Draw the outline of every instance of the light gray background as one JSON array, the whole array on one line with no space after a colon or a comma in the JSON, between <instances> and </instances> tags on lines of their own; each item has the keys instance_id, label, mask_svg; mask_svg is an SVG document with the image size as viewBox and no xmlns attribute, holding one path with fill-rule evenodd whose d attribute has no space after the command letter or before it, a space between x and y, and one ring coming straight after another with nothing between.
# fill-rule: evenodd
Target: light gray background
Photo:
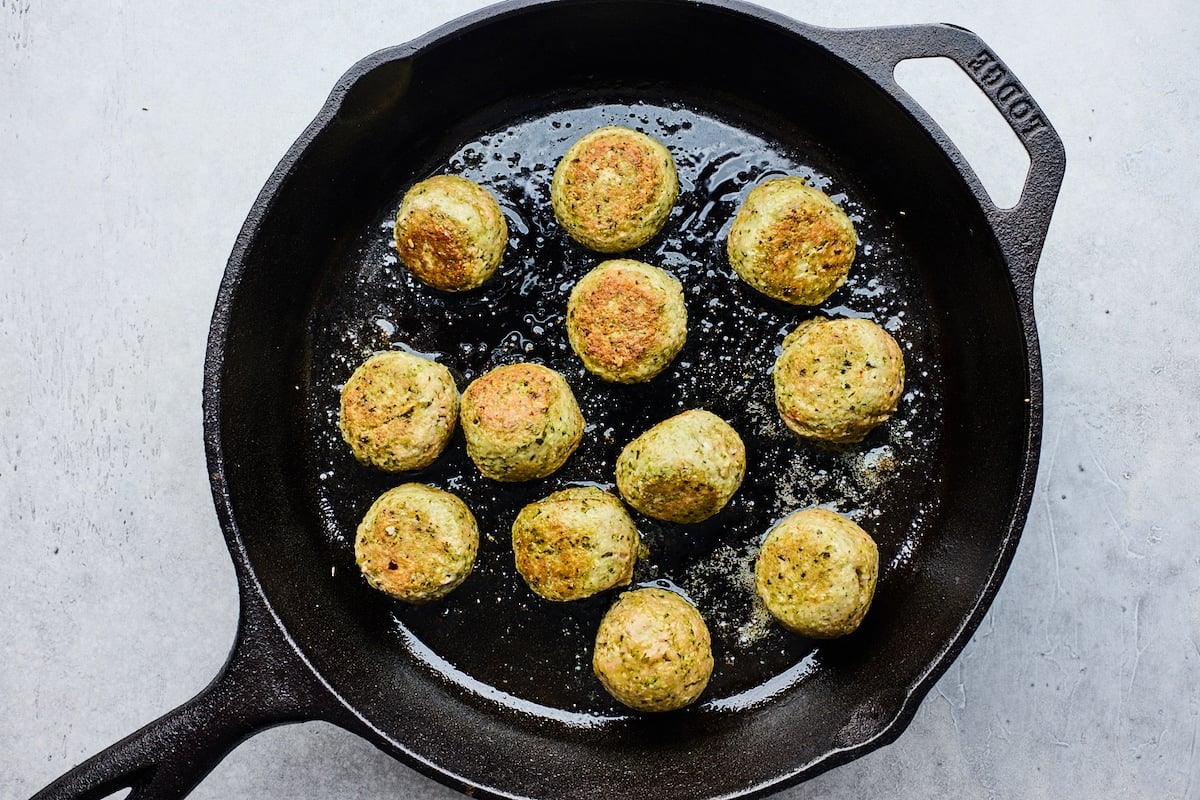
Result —
<instances>
[{"instance_id":1,"label":"light gray background","mask_svg":"<svg viewBox=\"0 0 1200 800\"><path fill-rule=\"evenodd\" d=\"M234 575L212 510L201 442L201 368L211 307L230 247L260 186L347 66L376 49L406 40L481 3L322 2L106 3L0 0L0 588L0 798L24 798L67 768L193 695L217 672L232 640L237 614ZM838 26L951 21L975 30L1015 70L1065 138L1069 171L1041 264L1036 295L1045 364L1046 433L1032 513L1008 578L981 628L896 743L778 797L1200 798L1200 765L1195 758L1200 712L1200 538L1192 501L1197 492L1200 289L1197 267L1200 14L1192 0L1034 0L807 3L776 0L764 4L809 22ZM452 798L457 796L332 726L309 724L273 729L240 746L196 791L195 798ZM982 171L1013 176L998 147L973 154ZM950 103L948 126L986 124L965 104Z\"/></svg>"}]
</instances>

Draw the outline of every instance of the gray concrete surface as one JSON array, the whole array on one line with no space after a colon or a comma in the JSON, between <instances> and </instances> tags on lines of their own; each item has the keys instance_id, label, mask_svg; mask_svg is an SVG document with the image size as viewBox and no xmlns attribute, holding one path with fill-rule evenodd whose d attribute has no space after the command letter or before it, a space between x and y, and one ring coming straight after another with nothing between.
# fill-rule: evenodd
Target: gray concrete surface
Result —
<instances>
[{"instance_id":1,"label":"gray concrete surface","mask_svg":"<svg viewBox=\"0 0 1200 800\"><path fill-rule=\"evenodd\" d=\"M205 337L215 292L233 240L260 186L344 69L366 53L410 38L481 3L292 2L275 4L58 3L0 0L0 654L0 798L24 798L69 767L193 695L218 671L232 639L237 613L234 576L212 510L202 451L199 397ZM951 20L976 31L1013 67L1056 125L1068 147L1068 174L1040 268L1036 298L1045 360L1046 434L1032 512L1008 579L978 632L896 743L777 797L1134 798L1200 798L1200 529L1194 511L1200 443L1200 290L1196 228L1200 215L1200 11L1189 0L1000 0L986 4L954 0L817 4L773 0L763 3L809 22L838 26ZM306 724L274 729L243 744L194 792L194 798L451 798L457 796L332 726ZM981 172L1012 175L999 149L985 146L976 156ZM952 102L947 125L973 127L974 113Z\"/></svg>"}]
</instances>

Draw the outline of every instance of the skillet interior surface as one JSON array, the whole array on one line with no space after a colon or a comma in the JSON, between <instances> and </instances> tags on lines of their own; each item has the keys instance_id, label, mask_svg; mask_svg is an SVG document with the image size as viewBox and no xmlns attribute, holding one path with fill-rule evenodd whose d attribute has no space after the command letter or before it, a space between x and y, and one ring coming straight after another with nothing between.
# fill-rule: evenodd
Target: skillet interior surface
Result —
<instances>
[{"instance_id":1,"label":"skillet interior surface","mask_svg":"<svg viewBox=\"0 0 1200 800\"><path fill-rule=\"evenodd\" d=\"M732 423L748 443L748 479L725 511L702 524L680 526L637 515L638 528L650 552L635 569L634 583L661 581L678 586L702 608L718 636L709 698L727 705L753 702L763 684L804 662L812 643L781 631L753 601L753 560L767 527L793 510L826 503L858 519L880 538L885 575L903 569L919 548L926 518L936 516L942 407L935 342L921 321L931 315L900 243L871 210L862 187L849 184L816 146L796 141L784 147L681 105L673 108L634 101L547 112L434 156L443 169L479 181L502 199L512 233L505 269L482 289L462 296L437 292L418 283L397 261L390 236L399 195L369 224L324 287L310 323L312 363L306 403L307 474L336 574L348 596L364 586L353 559L354 529L375 497L404 479L420 480L453 491L469 503L480 524L484 542L472 579L442 602L418 607L388 602L366 590L363 602L399 647L408 646L458 681L482 683L541 706L594 716L621 713L590 673L590 658L596 623L615 593L576 603L552 603L534 596L515 571L508 533L519 508L567 485L598 483L614 491L614 465L621 448L649 426L687 408L707 408ZM770 302L738 280L724 254L725 235L738 204L758 180L799 173L830 192L854 216L862 245L853 280L821 309L824 314L870 316L894 331L908 355L909 376L901 413L860 445L836 454L801 444L783 425L774 406L770 371L784 334L817 312ZM636 125L673 148L683 189L663 236L631 255L672 270L683 283L689 310L689 343L667 372L647 384L620 387L587 374L567 343L564 320L567 296L575 282L604 258L569 241L549 209L549 183L554 166L572 140L593 128L616 123ZM386 348L404 348L434 357L451 368L460 387L495 366L527 359L546 364L569 378L588 423L584 443L564 468L548 479L512 485L486 479L469 462L461 432L433 468L401 478L357 465L337 430L340 385L368 354Z\"/></svg>"},{"instance_id":2,"label":"skillet interior surface","mask_svg":"<svg viewBox=\"0 0 1200 800\"><path fill-rule=\"evenodd\" d=\"M845 760L870 742L895 736L927 683L962 643L1023 514L1019 498L1029 434L1030 361L1008 272L979 206L940 147L895 101L829 52L771 23L716 8L654 3L568 3L502 16L426 45L409 59L381 54L285 176L258 218L229 311L218 420L237 534L272 607L302 652L362 721L362 731L391 752L453 784L508 796L607 797L615 788L653 787L654 796L695 798L761 791ZM697 707L653 718L629 714L608 697L590 673L591 638L613 593L573 604L552 604L535 597L514 572L508 528L521 505L575 482L612 484L615 455L637 433L683 408L706 407L730 421L748 443L749 476L728 508L708 523L680 527L634 515L651 555L638 565L634 582L669 581L694 599L713 632L717 667ZM603 258L569 242L549 211L549 177L571 140L609 122L640 128L668 144L681 173L682 193L662 235L629 255L666 267L683 280L689 315L689 343L668 371L643 387L613 387L587 374L565 343L565 301L572 283ZM356 465L336 432L339 386L369 353L390 347L435 355L465 384L492 366L530 358L566 374L589 424L584 443L562 471L544 481L504 486L478 476L457 433L446 454L424 473L390 477ZM907 389L898 414L859 445L835 454L800 443L784 431L773 407L769 371L784 333L813 315L871 317L892 331L906 352ZM856 635L820 645L782 632L753 601L752 556L765 529L789 511L821 503L855 516L881 545L881 581L872 610ZM735 278L724 253L724 236L737 205L757 180L780 173L804 175L838 199L855 219L861 245L849 282L816 310L766 300ZM418 608L395 604L366 586L353 564L353 530L374 496L407 479L457 492L478 516L483 537L477 569L461 588L441 602ZM401 195L414 181L438 172L460 173L489 187L505 209L512 238L500 273L480 290L444 295L416 284L395 260L389 228ZM620 37L620 59L595 59L596 49Z\"/></svg>"}]
</instances>

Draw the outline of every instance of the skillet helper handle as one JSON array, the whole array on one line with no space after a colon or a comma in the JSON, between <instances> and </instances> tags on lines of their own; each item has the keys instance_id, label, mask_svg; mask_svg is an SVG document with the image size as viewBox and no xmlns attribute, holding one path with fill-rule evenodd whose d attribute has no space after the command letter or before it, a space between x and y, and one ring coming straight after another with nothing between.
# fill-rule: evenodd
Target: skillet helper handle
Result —
<instances>
[{"instance_id":1,"label":"skillet helper handle","mask_svg":"<svg viewBox=\"0 0 1200 800\"><path fill-rule=\"evenodd\" d=\"M244 597L237 638L228 659L220 674L194 698L72 769L34 796L33 800L100 800L119 790L132 787L128 800L177 800L186 796L234 747L254 733L282 723L331 717L314 709L334 706L332 696L317 683L310 670L302 663L266 611L256 603L248 604Z\"/></svg>"},{"instance_id":2,"label":"skillet helper handle","mask_svg":"<svg viewBox=\"0 0 1200 800\"><path fill-rule=\"evenodd\" d=\"M1030 157L1029 171L1018 203L1008 210L995 205L973 173L966 174L968 184L982 206L1012 268L1015 285L1021 295L1032 299L1033 279L1065 171L1065 150L1061 139L1035 101L1012 72L979 37L967 29L947 24L936 24L863 29L821 30L828 44L893 94L904 94L894 78L895 67L905 59L943 57L953 60L987 97L1018 138ZM955 152L960 170L964 170L965 161Z\"/></svg>"}]
</instances>

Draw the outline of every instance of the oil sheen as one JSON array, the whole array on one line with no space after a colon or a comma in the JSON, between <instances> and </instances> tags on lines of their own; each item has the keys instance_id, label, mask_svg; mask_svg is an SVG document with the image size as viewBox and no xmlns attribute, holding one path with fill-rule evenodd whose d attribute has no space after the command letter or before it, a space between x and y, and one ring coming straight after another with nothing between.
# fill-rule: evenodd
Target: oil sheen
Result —
<instances>
[{"instance_id":1,"label":"oil sheen","mask_svg":"<svg viewBox=\"0 0 1200 800\"><path fill-rule=\"evenodd\" d=\"M338 580L361 584L353 559L354 529L376 495L406 480L422 481L458 494L476 514L483 538L474 572L459 589L440 602L412 608L362 588L365 612L427 667L469 691L530 713L587 724L628 713L606 694L589 668L595 629L617 590L581 601L555 604L533 595L516 572L508 531L521 506L567 486L586 483L613 489L615 459L623 446L652 425L687 408L705 408L732 424L747 445L748 471L740 489L722 513L698 525L669 524L632 514L649 553L636 567L634 585L665 581L695 602L712 632L716 668L699 706L718 711L764 702L777 692L795 690L821 661L821 644L792 635L773 623L753 593L753 562L759 543L771 524L794 510L820 504L850 516L874 536L881 552L880 598L919 555L923 531L937 519L938 487L930 481L940 449L942 393L929 304L888 221L874 212L870 196L830 155L796 135L784 141L693 107L635 102L559 108L464 141L444 144L428 173L411 177L363 231L342 270L319 299L310 323L311 381L305 390L315 507ZM645 385L609 385L587 372L569 348L564 323L567 296L576 281L606 257L571 242L553 217L549 194L553 168L572 141L598 126L633 126L666 144L676 163L682 191L663 231L645 246L623 255L662 267L682 281L689 316L687 344L669 368ZM587 424L584 441L562 470L546 479L522 484L500 484L482 477L467 458L460 431L433 467L401 476L381 474L356 463L337 432L338 397L342 383L369 353L396 347L434 358L450 368L461 390L475 377L499 365L530 359L562 372L574 390ZM906 388L898 413L855 447L825 451L790 435L775 410L770 372L783 338L798 323L815 315L871 317L896 337L906 357ZM735 211L755 184L776 175L801 175L842 205L856 225L860 247L846 284L818 308L793 307L764 297L739 280L728 264L724 242ZM410 183L438 172L462 175L487 187L498 199L509 221L510 241L498 274L478 290L460 294L439 293L415 281L398 261L392 243L392 220ZM871 647L870 638L858 634L853 646Z\"/></svg>"}]
</instances>

